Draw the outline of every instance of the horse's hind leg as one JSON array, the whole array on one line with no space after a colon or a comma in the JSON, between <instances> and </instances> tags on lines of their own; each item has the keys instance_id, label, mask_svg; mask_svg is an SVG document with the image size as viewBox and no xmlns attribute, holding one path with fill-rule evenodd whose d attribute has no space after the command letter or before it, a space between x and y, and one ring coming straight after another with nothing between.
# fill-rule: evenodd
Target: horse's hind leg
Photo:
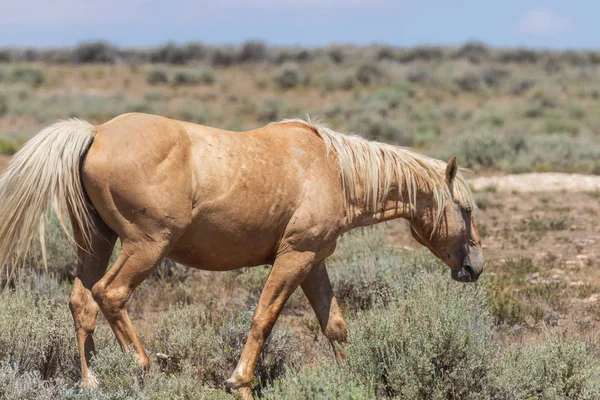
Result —
<instances>
[{"instance_id":1,"label":"horse's hind leg","mask_svg":"<svg viewBox=\"0 0 600 400\"><path fill-rule=\"evenodd\" d=\"M92 211L91 213L94 226L91 236L91 247L89 252L79 248L78 255L77 277L75 278L72 292L69 303L75 326L78 349L80 354L81 368L81 387L86 388L92 388L96 387L96 382L89 368L89 362L91 355L95 350L93 335L96 327L96 319L98 311L98 306L91 295L91 289L104 274L110 259L117 235ZM74 237L79 246L83 246L83 238L74 223Z\"/></svg>"},{"instance_id":2,"label":"horse's hind leg","mask_svg":"<svg viewBox=\"0 0 600 400\"><path fill-rule=\"evenodd\" d=\"M92 288L92 294L110 325L121 348L125 350L132 344L138 356L138 360L142 366L148 367L150 363L142 344L135 331L125 307L126 302L136 288L155 268L166 254L170 245L169 240L157 241L152 240L139 242L123 241L120 255L114 265ZM170 235L158 235L167 238Z\"/></svg>"},{"instance_id":3,"label":"horse's hind leg","mask_svg":"<svg viewBox=\"0 0 600 400\"><path fill-rule=\"evenodd\" d=\"M324 261L315 266L309 275L304 281L301 286L313 309L321 326L321 330L330 342L332 346L337 360L340 362L344 360L344 355L336 345L336 342L346 345L348 342L348 330L336 299L333 292L332 287L326 268Z\"/></svg>"}]
</instances>

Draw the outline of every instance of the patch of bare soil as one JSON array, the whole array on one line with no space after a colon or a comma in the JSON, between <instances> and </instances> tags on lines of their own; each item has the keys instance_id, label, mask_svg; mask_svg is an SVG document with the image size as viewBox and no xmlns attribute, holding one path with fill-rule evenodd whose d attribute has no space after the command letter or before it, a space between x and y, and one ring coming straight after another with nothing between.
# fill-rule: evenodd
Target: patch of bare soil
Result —
<instances>
[{"instance_id":1,"label":"patch of bare soil","mask_svg":"<svg viewBox=\"0 0 600 400\"><path fill-rule=\"evenodd\" d=\"M600 229L598 222L600 213L600 177L571 174L551 174L539 173L533 174L477 178L471 181L479 209L476 213L479 228L482 238L487 273L494 275L500 301L499 312L506 322L525 328L525 336L534 336L543 332L549 327L563 335L570 336L590 336L600 319ZM405 221L396 221L389 223L390 233L388 242L396 247L412 250L421 248L412 238Z\"/></svg>"},{"instance_id":2,"label":"patch of bare soil","mask_svg":"<svg viewBox=\"0 0 600 400\"><path fill-rule=\"evenodd\" d=\"M526 174L495 176L481 177L470 180L470 184L474 191L480 191L491 190L501 192L512 192L529 193L552 192L561 191L576 192L595 191L600 190L600 176L576 174L556 173L528 173Z\"/></svg>"}]
</instances>

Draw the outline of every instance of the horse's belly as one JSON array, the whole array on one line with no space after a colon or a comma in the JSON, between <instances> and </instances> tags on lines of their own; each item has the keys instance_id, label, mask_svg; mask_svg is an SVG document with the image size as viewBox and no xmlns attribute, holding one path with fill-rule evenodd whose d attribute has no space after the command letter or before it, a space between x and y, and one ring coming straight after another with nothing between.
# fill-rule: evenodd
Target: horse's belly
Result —
<instances>
[{"instance_id":1,"label":"horse's belly","mask_svg":"<svg viewBox=\"0 0 600 400\"><path fill-rule=\"evenodd\" d=\"M203 220L191 227L176 244L168 256L177 262L190 267L206 270L222 271L231 270L248 266L253 266L272 263L281 237L280 231L277 227L267 230L241 224L233 229L230 225L225 229Z\"/></svg>"}]
</instances>

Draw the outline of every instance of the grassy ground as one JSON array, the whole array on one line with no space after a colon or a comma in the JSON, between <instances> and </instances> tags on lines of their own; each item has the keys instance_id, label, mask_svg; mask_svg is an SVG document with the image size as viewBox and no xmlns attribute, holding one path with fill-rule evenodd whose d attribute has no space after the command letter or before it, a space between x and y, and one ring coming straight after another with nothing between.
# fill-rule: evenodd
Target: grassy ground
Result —
<instances>
[{"instance_id":1,"label":"grassy ground","mask_svg":"<svg viewBox=\"0 0 600 400\"><path fill-rule=\"evenodd\" d=\"M535 344L523 344L507 338L506 324L515 324L497 309L496 279L488 275L477 284L463 285L449 280L449 271L428 253L399 251L385 245L386 229L368 229L346 236L330 263L331 276L351 332L351 344L345 349L348 359L341 367L336 365L330 348L319 332L306 300L298 293L292 298L261 356L254 388L255 396L268 399L383 398L448 398L452 399L565 398L593 399L600 395L600 359L596 357L594 341L566 339L549 327L545 329L545 340ZM261 267L227 273L205 273L166 263L135 292L131 307L137 323L142 319L148 322L141 330L154 363L149 372L139 370L132 353L124 354L118 349L110 331L101 317L98 335L98 353L91 364L101 383L101 389L94 393L77 391L78 363L67 303L71 282L71 257L62 243L54 241L50 247L50 274L40 274L34 257L22 272L22 281L16 290L6 290L0 297L0 396L9 399L55 399L190 398L223 399L231 396L221 390L241 351L250 322L251 310L268 270Z\"/></svg>"}]
</instances>

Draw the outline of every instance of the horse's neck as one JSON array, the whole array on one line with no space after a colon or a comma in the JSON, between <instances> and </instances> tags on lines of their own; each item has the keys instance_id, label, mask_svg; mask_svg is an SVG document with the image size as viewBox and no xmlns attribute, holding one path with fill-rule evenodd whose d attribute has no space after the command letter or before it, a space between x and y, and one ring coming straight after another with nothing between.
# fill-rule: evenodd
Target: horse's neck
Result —
<instances>
[{"instance_id":1,"label":"horse's neck","mask_svg":"<svg viewBox=\"0 0 600 400\"><path fill-rule=\"evenodd\" d=\"M348 206L346 211L347 217L347 230L353 229L359 227L369 226L383 222L401 218L406 219L410 221L415 214L415 206L409 202L407 197L400 198L393 195L383 201L383 205L376 210L359 203Z\"/></svg>"}]
</instances>

